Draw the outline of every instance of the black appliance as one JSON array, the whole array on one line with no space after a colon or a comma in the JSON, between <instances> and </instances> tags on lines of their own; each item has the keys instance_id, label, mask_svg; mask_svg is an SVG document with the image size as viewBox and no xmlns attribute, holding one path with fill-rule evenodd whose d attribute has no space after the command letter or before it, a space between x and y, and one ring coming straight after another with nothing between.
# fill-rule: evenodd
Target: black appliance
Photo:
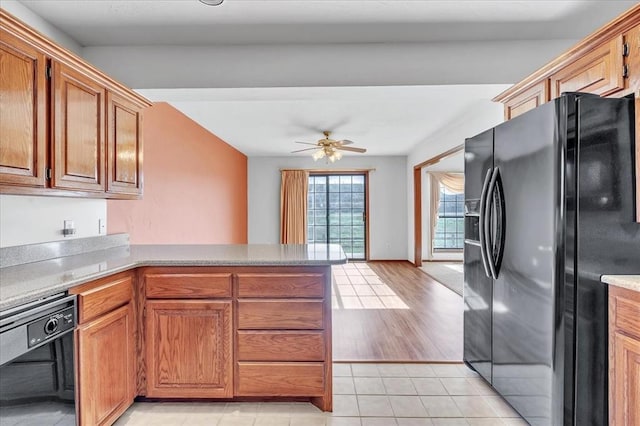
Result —
<instances>
[{"instance_id":1,"label":"black appliance","mask_svg":"<svg viewBox=\"0 0 640 426\"><path fill-rule=\"evenodd\" d=\"M74 330L76 323L75 297L59 294L7 310L0 313L0 425L51 425L76 426L74 364Z\"/></svg>"},{"instance_id":2,"label":"black appliance","mask_svg":"<svg viewBox=\"0 0 640 426\"><path fill-rule=\"evenodd\" d=\"M634 222L634 106L631 98L602 98L589 94L570 93L467 140L465 146L464 346L464 361L485 379L532 425L604 425L608 424L607 287L599 281L602 274L640 274L640 225Z\"/></svg>"}]
</instances>

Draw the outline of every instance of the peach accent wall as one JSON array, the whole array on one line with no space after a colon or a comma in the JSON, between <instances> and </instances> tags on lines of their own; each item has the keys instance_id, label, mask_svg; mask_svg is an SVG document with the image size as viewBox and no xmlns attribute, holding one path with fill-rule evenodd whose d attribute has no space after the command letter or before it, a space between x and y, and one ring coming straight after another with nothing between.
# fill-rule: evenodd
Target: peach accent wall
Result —
<instances>
[{"instance_id":1,"label":"peach accent wall","mask_svg":"<svg viewBox=\"0 0 640 426\"><path fill-rule=\"evenodd\" d=\"M109 200L107 204L107 229L109 234L123 232L130 233L131 244L192 244L247 243L247 157L190 119L167 103L156 103L145 111L143 124L144 144L144 192L142 200Z\"/></svg>"}]
</instances>

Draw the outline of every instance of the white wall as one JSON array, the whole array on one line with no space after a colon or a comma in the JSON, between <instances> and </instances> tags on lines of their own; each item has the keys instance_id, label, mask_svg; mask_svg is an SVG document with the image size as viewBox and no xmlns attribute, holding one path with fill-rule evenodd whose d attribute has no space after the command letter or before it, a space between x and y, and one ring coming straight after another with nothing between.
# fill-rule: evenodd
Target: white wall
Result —
<instances>
[{"instance_id":1,"label":"white wall","mask_svg":"<svg viewBox=\"0 0 640 426\"><path fill-rule=\"evenodd\" d=\"M64 47L79 55L82 55L82 46L74 39L64 32L29 9L18 1L14 0L2 0L0 6L8 12L33 28L42 34L53 40Z\"/></svg>"},{"instance_id":2,"label":"white wall","mask_svg":"<svg viewBox=\"0 0 640 426\"><path fill-rule=\"evenodd\" d=\"M502 104L492 102L488 100L479 102L464 113L459 115L458 119L421 143L412 150L408 157L406 173L407 187L407 233L408 237L407 256L408 261L414 261L414 195L413 170L414 166L434 157L451 148L464 143L465 138L471 137L502 122L504 118ZM428 208L428 203L425 207L423 196L422 209ZM423 243L423 249L427 246Z\"/></svg>"},{"instance_id":3,"label":"white wall","mask_svg":"<svg viewBox=\"0 0 640 426\"><path fill-rule=\"evenodd\" d=\"M375 156L357 156L348 155L332 165L327 165L322 160L315 162L309 157L294 156L288 157L248 157L248 243L279 243L280 201L280 168L322 169L375 168L370 174L369 184L370 256L371 260L406 259L407 236L406 231L407 210L406 183L405 175L406 167L406 157L402 156L379 157Z\"/></svg>"},{"instance_id":4,"label":"white wall","mask_svg":"<svg viewBox=\"0 0 640 426\"><path fill-rule=\"evenodd\" d=\"M106 200L98 199L85 199L65 197L52 197L0 195L0 247L60 240L64 238L61 232L64 220L74 220L77 231L73 238L93 236L99 235L98 220L104 218L106 224ZM2 8L61 45L78 54L82 52L82 46L69 36L45 20L17 1L11 0L3 0L1 4Z\"/></svg>"},{"instance_id":5,"label":"white wall","mask_svg":"<svg viewBox=\"0 0 640 426\"><path fill-rule=\"evenodd\" d=\"M62 234L63 220L73 220L76 230L76 234L67 238L74 238L94 236L99 235L99 219L106 219L106 200L98 199L46 197L10 195L0 195L0 247L4 247L66 239Z\"/></svg>"}]
</instances>

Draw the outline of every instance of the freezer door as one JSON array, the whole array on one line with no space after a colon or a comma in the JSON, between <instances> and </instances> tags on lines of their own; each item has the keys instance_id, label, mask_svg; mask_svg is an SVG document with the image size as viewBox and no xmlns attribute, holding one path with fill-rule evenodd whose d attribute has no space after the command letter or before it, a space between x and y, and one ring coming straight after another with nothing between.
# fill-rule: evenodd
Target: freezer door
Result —
<instances>
[{"instance_id":1,"label":"freezer door","mask_svg":"<svg viewBox=\"0 0 640 426\"><path fill-rule=\"evenodd\" d=\"M491 323L492 319L491 307L492 303L492 279L487 275L486 258L483 260L480 243L480 201L483 190L488 186L487 176L493 167L493 128L473 138L467 139L465 145L465 234L464 257L464 287L463 291L464 307L464 361L491 383L492 331Z\"/></svg>"},{"instance_id":2,"label":"freezer door","mask_svg":"<svg viewBox=\"0 0 640 426\"><path fill-rule=\"evenodd\" d=\"M546 104L495 128L494 166L501 176L504 211L502 222L504 235L502 264L496 269L497 277L494 282L493 301L493 386L532 425L561 425L563 420L557 421L556 415L561 416L562 396L554 395L554 371L557 366L554 359L554 350L556 343L556 323L563 309L556 305L558 285L558 241L562 241L558 223L563 211L561 196L561 163L563 120L561 111L564 99ZM553 398L560 398L554 406Z\"/></svg>"}]
</instances>

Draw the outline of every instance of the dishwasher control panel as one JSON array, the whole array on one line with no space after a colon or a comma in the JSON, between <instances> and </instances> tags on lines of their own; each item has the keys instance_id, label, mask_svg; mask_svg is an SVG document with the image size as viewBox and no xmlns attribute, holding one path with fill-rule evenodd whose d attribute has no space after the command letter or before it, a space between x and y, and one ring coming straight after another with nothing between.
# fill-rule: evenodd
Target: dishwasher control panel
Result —
<instances>
[{"instance_id":1,"label":"dishwasher control panel","mask_svg":"<svg viewBox=\"0 0 640 426\"><path fill-rule=\"evenodd\" d=\"M73 306L67 308L47 315L33 321L28 324L27 329L28 347L30 348L39 344L75 327L75 310Z\"/></svg>"}]
</instances>

